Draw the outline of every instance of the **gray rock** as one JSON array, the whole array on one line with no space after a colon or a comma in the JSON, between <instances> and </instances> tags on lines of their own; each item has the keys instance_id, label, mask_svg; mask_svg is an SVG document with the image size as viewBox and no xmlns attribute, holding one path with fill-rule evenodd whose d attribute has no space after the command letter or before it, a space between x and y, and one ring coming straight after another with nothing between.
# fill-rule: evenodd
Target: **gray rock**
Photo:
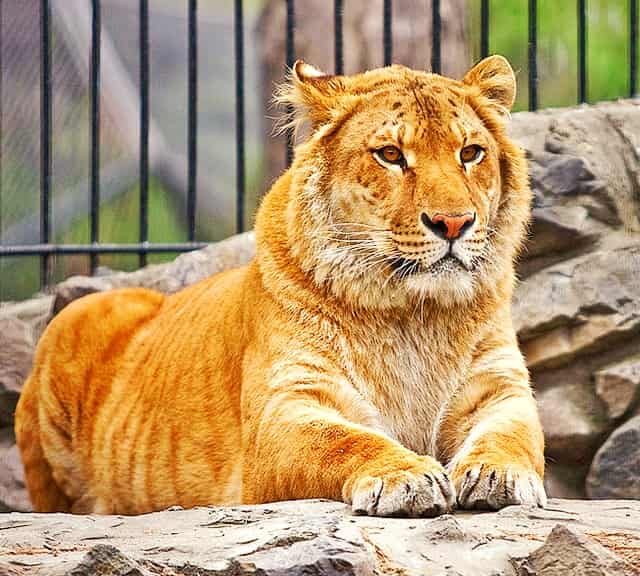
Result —
<instances>
[{"instance_id":1,"label":"gray rock","mask_svg":"<svg viewBox=\"0 0 640 576\"><path fill-rule=\"evenodd\" d=\"M15 317L4 315L0 317L0 427L13 427L13 416L21 388L31 369L35 345L33 340L31 327L25 322Z\"/></svg>"},{"instance_id":2,"label":"gray rock","mask_svg":"<svg viewBox=\"0 0 640 576\"><path fill-rule=\"evenodd\" d=\"M93 292L99 292L117 288L132 287L144 287L167 293L172 293L218 272L241 266L247 264L255 254L255 241L253 232L247 232L211 245L201 250L190 252L179 256L173 261L167 264L151 265L134 272L119 272L92 277L72 277L56 286L53 313L56 314L72 301Z\"/></svg>"},{"instance_id":3,"label":"gray rock","mask_svg":"<svg viewBox=\"0 0 640 576\"><path fill-rule=\"evenodd\" d=\"M589 217L587 210L582 206L557 206L553 205L542 208L534 208L532 212L532 220L530 240L525 244L524 257L519 266L519 272L522 277L527 277L541 269L572 256L578 255L588 249L595 244L605 227Z\"/></svg>"},{"instance_id":4,"label":"gray rock","mask_svg":"<svg viewBox=\"0 0 640 576\"><path fill-rule=\"evenodd\" d=\"M90 549L89 551L79 564L65 573L65 576L93 576L97 574L104 576L151 576L151 572L145 569L139 564L123 555L118 549L112 546L103 544L98 544Z\"/></svg>"},{"instance_id":5,"label":"gray rock","mask_svg":"<svg viewBox=\"0 0 640 576\"><path fill-rule=\"evenodd\" d=\"M54 296L47 294L39 294L28 300L19 302L0 302L0 318L15 318L24 322L30 326L33 340L37 342L50 317Z\"/></svg>"},{"instance_id":6,"label":"gray rock","mask_svg":"<svg viewBox=\"0 0 640 576\"><path fill-rule=\"evenodd\" d=\"M512 563L518 576L562 576L577 575L602 576L630 576L637 573L632 566L610 552L596 541L581 534L566 526L558 524L553 529L542 546L524 559L513 559Z\"/></svg>"},{"instance_id":7,"label":"gray rock","mask_svg":"<svg viewBox=\"0 0 640 576\"><path fill-rule=\"evenodd\" d=\"M596 453L587 477L586 486L587 495L591 498L604 499L615 498L640 499L640 415L632 418L614 431Z\"/></svg>"},{"instance_id":8,"label":"gray rock","mask_svg":"<svg viewBox=\"0 0 640 576\"><path fill-rule=\"evenodd\" d=\"M583 206L592 217L608 227L610 233L640 232L640 208L635 190L639 184L638 135L640 131L640 101L632 101L600 103L594 106L583 106L530 113L525 112L514 114L510 133L528 152L531 164L532 184L538 198L538 205L547 206Z\"/></svg>"},{"instance_id":9,"label":"gray rock","mask_svg":"<svg viewBox=\"0 0 640 576\"><path fill-rule=\"evenodd\" d=\"M396 519L353 516L346 505L334 502L314 500L270 504L266 505L167 511L139 516L91 516L56 514L0 513L0 574L22 569L23 574L51 576L97 574L140 576L149 574L180 575L260 575L264 576L307 575L349 575L368 576L388 574L415 576L426 574L485 576L512 573L511 558L549 558L535 551L558 523L571 525L571 538L559 537L557 531L545 545L572 555L576 549L591 554L595 546L582 544L583 537L596 533L604 551L596 556L608 570L619 551L640 554L640 523L640 502L602 502L551 500L546 510L513 506L498 512L480 513L466 512L435 519ZM619 547L621 535L625 537L626 548Z\"/></svg>"},{"instance_id":10,"label":"gray rock","mask_svg":"<svg viewBox=\"0 0 640 576\"><path fill-rule=\"evenodd\" d=\"M464 541L467 536L459 522L450 514L445 514L433 520L427 527L423 533L424 536L430 539L440 541L444 540L459 541Z\"/></svg>"},{"instance_id":11,"label":"gray rock","mask_svg":"<svg viewBox=\"0 0 640 576\"><path fill-rule=\"evenodd\" d=\"M636 356L624 361L606 367L595 373L596 392L606 405L609 417L615 419L623 415L637 403L640 392L640 356Z\"/></svg>"},{"instance_id":12,"label":"gray rock","mask_svg":"<svg viewBox=\"0 0 640 576\"><path fill-rule=\"evenodd\" d=\"M640 275L640 243L595 252L563 262L537 272L521 283L515 295L513 313L523 352L530 368L539 369L565 365L583 355L601 351L633 338L637 338L640 331L640 292L637 288Z\"/></svg>"}]
</instances>

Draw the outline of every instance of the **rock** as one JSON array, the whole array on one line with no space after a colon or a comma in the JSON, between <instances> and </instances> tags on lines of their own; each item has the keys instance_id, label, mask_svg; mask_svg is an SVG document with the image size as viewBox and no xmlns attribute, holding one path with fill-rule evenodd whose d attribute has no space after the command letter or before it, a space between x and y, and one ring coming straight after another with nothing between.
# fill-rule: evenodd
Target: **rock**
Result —
<instances>
[{"instance_id":1,"label":"rock","mask_svg":"<svg viewBox=\"0 0 640 576\"><path fill-rule=\"evenodd\" d=\"M612 432L605 442L596 453L587 477L586 486L587 495L591 498L604 499L620 498L625 499L640 499L640 415L637 415Z\"/></svg>"},{"instance_id":2,"label":"rock","mask_svg":"<svg viewBox=\"0 0 640 576\"><path fill-rule=\"evenodd\" d=\"M126 557L116 548L112 546L103 544L99 544L91 548L81 562L76 566L65 573L65 576L92 576L99 574L102 576L151 576L151 572L142 567L140 564Z\"/></svg>"},{"instance_id":3,"label":"rock","mask_svg":"<svg viewBox=\"0 0 640 576\"><path fill-rule=\"evenodd\" d=\"M546 454L555 460L564 463L588 463L593 454L606 435L608 429L608 422L596 398L582 387L570 384L559 386L538 393L537 397L540 415L545 436Z\"/></svg>"},{"instance_id":4,"label":"rock","mask_svg":"<svg viewBox=\"0 0 640 576\"><path fill-rule=\"evenodd\" d=\"M49 320L54 297L48 294L42 295L43 294L34 296L32 299L20 302L0 302L0 319L8 317L15 318L24 322L31 327L32 337L36 343Z\"/></svg>"},{"instance_id":5,"label":"rock","mask_svg":"<svg viewBox=\"0 0 640 576\"><path fill-rule=\"evenodd\" d=\"M99 574L140 576L149 574L182 575L188 574L285 576L290 575L397 575L416 576L424 574L483 576L512 573L511 559L530 557L558 523L571 525L571 539L567 541L555 534L544 546L556 546L572 555L576 547L589 553L596 547L591 542L582 549L582 538L596 538L604 552L597 555L605 568L611 566L612 559L640 560L640 502L595 502L576 500L551 500L547 510L513 506L498 512L466 512L434 519L396 519L353 516L347 506L337 502L311 500L273 503L265 505L166 511L138 516L95 516L20 513L0 514L0 574L18 568L33 576ZM624 537L626 548L620 546Z\"/></svg>"},{"instance_id":6,"label":"rock","mask_svg":"<svg viewBox=\"0 0 640 576\"><path fill-rule=\"evenodd\" d=\"M33 340L31 327L25 322L13 316L3 315L0 319L0 427L13 427L13 416L22 386L31 369L35 345Z\"/></svg>"},{"instance_id":7,"label":"rock","mask_svg":"<svg viewBox=\"0 0 640 576\"><path fill-rule=\"evenodd\" d=\"M596 180L596 176L584 158L561 153L559 154L547 154L551 159L547 164L542 176L537 183L545 192L558 195L571 194L590 193L596 189L602 189L605 185L600 181ZM549 150L549 144L545 147ZM595 181L596 185L592 185Z\"/></svg>"},{"instance_id":8,"label":"rock","mask_svg":"<svg viewBox=\"0 0 640 576\"><path fill-rule=\"evenodd\" d=\"M533 208L532 215L531 237L525 246L524 257L518 268L522 277L527 277L543 268L565 259L571 255L578 255L594 244L602 232L604 227L590 218L586 209L581 206L550 206L543 208Z\"/></svg>"},{"instance_id":9,"label":"rock","mask_svg":"<svg viewBox=\"0 0 640 576\"><path fill-rule=\"evenodd\" d=\"M640 291L636 288L640 274L640 242L636 245L621 246L607 251L598 251L563 262L537 272L521 283L515 295L513 313L522 349L530 368L538 369L562 366L583 355L601 351L638 336L640 332Z\"/></svg>"},{"instance_id":10,"label":"rock","mask_svg":"<svg viewBox=\"0 0 640 576\"><path fill-rule=\"evenodd\" d=\"M0 442L0 512L16 511L25 512L31 511L32 508L25 485L24 472L18 448L12 440Z\"/></svg>"},{"instance_id":11,"label":"rock","mask_svg":"<svg viewBox=\"0 0 640 576\"><path fill-rule=\"evenodd\" d=\"M640 392L640 356L636 356L622 362L608 366L595 373L596 392L606 405L609 417L615 419L623 415L637 403Z\"/></svg>"},{"instance_id":12,"label":"rock","mask_svg":"<svg viewBox=\"0 0 640 576\"><path fill-rule=\"evenodd\" d=\"M562 576L575 575L604 576L631 576L637 573L631 565L610 552L596 541L581 534L566 526L559 524L553 528L543 545L524 559L514 559L512 563L518 576Z\"/></svg>"},{"instance_id":13,"label":"rock","mask_svg":"<svg viewBox=\"0 0 640 576\"><path fill-rule=\"evenodd\" d=\"M640 182L640 159L637 152L640 129L640 100L605 102L592 106L584 106L531 113L525 112L514 114L510 129L511 136L527 150L530 161L532 185L536 194L538 206L583 206L592 218L609 229L607 234L601 233L606 244L613 231L617 235L640 232L640 208L636 192Z\"/></svg>"},{"instance_id":14,"label":"rock","mask_svg":"<svg viewBox=\"0 0 640 576\"><path fill-rule=\"evenodd\" d=\"M171 293L221 271L247 264L255 254L255 241L253 232L247 232L213 244L201 250L186 253L179 256L172 262L165 264L151 265L134 272L119 272L92 277L79 276L70 278L56 286L53 313L56 314L72 301L90 293L125 287L144 287L167 293Z\"/></svg>"},{"instance_id":15,"label":"rock","mask_svg":"<svg viewBox=\"0 0 640 576\"><path fill-rule=\"evenodd\" d=\"M423 533L424 536L431 539L440 541L444 540L457 541L464 541L467 536L460 524L451 514L446 514L434 519Z\"/></svg>"}]
</instances>

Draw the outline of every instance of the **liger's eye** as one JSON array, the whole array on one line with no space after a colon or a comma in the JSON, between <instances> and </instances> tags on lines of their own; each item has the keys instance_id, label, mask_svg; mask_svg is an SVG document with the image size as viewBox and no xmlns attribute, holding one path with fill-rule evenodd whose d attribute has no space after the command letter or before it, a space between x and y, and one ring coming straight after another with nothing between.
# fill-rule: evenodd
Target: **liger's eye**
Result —
<instances>
[{"instance_id":1,"label":"liger's eye","mask_svg":"<svg viewBox=\"0 0 640 576\"><path fill-rule=\"evenodd\" d=\"M476 161L480 159L484 153L483 148L478 145L474 144L463 147L460 152L460 156L461 162L465 164L470 163Z\"/></svg>"},{"instance_id":2,"label":"liger's eye","mask_svg":"<svg viewBox=\"0 0 640 576\"><path fill-rule=\"evenodd\" d=\"M390 164L395 164L404 167L405 165L405 159L401 151L397 147L393 146L386 146L376 151L376 153L380 159Z\"/></svg>"}]
</instances>

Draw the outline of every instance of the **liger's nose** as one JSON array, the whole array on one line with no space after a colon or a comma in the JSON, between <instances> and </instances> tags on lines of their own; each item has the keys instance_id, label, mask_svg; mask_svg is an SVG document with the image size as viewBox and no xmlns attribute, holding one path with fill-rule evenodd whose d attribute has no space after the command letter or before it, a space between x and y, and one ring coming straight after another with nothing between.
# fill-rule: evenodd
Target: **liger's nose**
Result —
<instances>
[{"instance_id":1,"label":"liger's nose","mask_svg":"<svg viewBox=\"0 0 640 576\"><path fill-rule=\"evenodd\" d=\"M449 240L453 240L458 238L467 230L472 226L475 221L476 213L450 214L436 213L431 219L424 211L421 215L421 220L423 224L438 236Z\"/></svg>"}]
</instances>

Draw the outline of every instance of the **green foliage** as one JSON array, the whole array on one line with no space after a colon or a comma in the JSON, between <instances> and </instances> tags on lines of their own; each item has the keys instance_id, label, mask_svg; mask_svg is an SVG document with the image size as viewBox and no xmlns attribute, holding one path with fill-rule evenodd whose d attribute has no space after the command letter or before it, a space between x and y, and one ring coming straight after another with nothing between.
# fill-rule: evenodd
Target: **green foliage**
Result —
<instances>
[{"instance_id":1,"label":"green foliage","mask_svg":"<svg viewBox=\"0 0 640 576\"><path fill-rule=\"evenodd\" d=\"M572 0L538 0L537 38L538 42L538 74L539 78L538 99L539 107L552 107L572 105L578 101L578 66L577 3ZM629 0L587 0L587 94L589 102L629 96ZM528 109L528 0L490 0L490 52L503 54L511 61L518 78L519 93L516 102L515 110ZM475 59L479 59L480 27L480 1L472 0L471 33Z\"/></svg>"}]
</instances>

